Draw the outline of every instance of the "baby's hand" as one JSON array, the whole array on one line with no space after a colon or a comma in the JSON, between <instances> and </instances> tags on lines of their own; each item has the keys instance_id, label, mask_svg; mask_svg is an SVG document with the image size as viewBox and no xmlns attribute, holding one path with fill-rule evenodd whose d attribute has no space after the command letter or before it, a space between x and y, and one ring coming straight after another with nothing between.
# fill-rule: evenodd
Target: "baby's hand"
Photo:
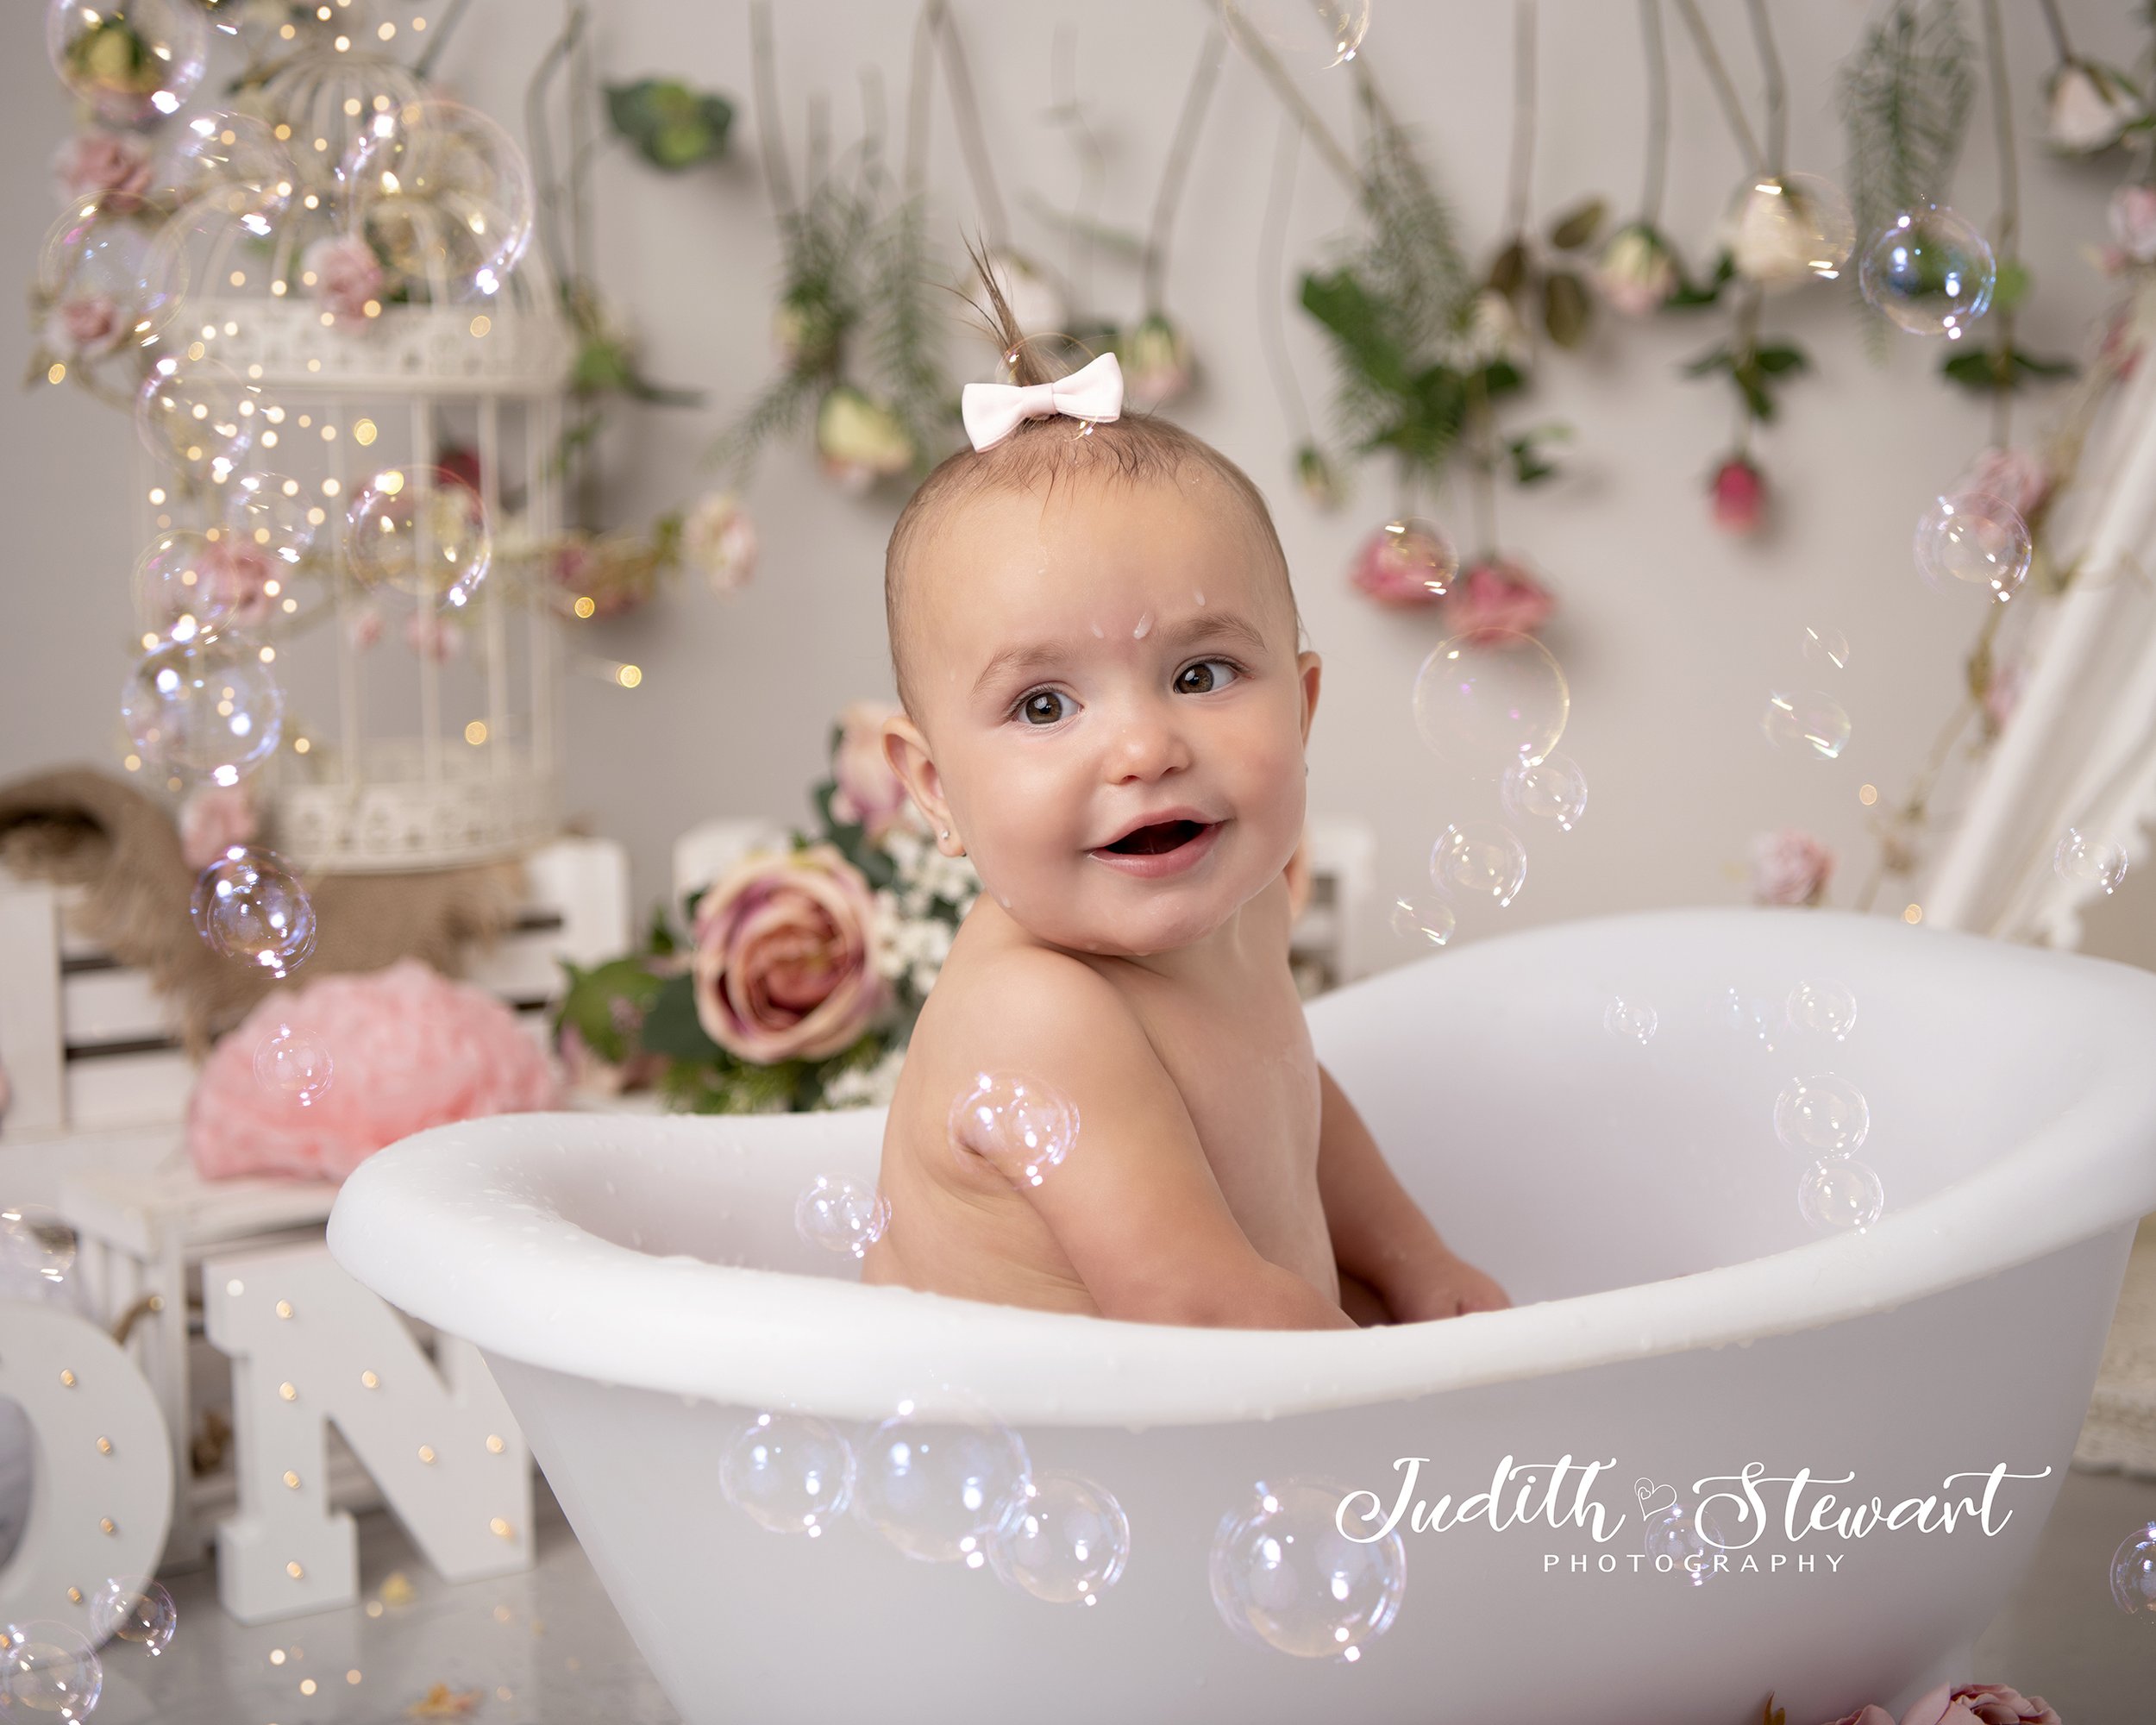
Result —
<instances>
[{"instance_id":1,"label":"baby's hand","mask_svg":"<svg viewBox=\"0 0 2156 1725\"><path fill-rule=\"evenodd\" d=\"M1474 1312L1502 1309L1512 1304L1505 1291L1491 1276L1443 1247L1397 1277L1387 1290L1388 1302L1395 1321L1404 1323L1449 1318Z\"/></svg>"}]
</instances>

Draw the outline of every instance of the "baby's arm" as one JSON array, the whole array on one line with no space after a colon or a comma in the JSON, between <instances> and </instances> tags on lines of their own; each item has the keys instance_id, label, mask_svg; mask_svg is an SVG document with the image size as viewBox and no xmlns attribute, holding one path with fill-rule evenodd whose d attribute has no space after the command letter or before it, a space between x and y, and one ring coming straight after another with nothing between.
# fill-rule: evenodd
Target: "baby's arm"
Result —
<instances>
[{"instance_id":1,"label":"baby's arm","mask_svg":"<svg viewBox=\"0 0 2156 1725\"><path fill-rule=\"evenodd\" d=\"M1078 960L1031 950L1000 959L1009 968L978 993L985 1006L956 1032L968 1038L975 1070L1037 1079L1069 1098L1079 1111L1079 1131L1065 1160L1029 1182L1011 1147L968 1137L964 1148L994 1164L1044 1219L1105 1317L1163 1323L1262 1328L1352 1327L1352 1320L1305 1279L1259 1255L1242 1230L1219 1189L1181 1095L1128 1005L1112 985Z\"/></svg>"},{"instance_id":2,"label":"baby's arm","mask_svg":"<svg viewBox=\"0 0 2156 1725\"><path fill-rule=\"evenodd\" d=\"M1494 1279L1451 1252L1390 1170L1366 1126L1328 1071L1319 1064L1322 1106L1318 1172L1320 1194L1342 1282L1344 1307L1367 1320L1373 1295L1395 1321L1410 1322L1504 1308L1512 1302Z\"/></svg>"}]
</instances>

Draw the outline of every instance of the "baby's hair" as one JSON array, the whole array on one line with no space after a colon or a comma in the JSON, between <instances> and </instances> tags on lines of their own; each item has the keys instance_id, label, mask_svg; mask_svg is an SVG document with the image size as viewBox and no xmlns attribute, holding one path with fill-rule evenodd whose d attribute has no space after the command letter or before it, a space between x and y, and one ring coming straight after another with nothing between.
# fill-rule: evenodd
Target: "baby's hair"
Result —
<instances>
[{"instance_id":1,"label":"baby's hair","mask_svg":"<svg viewBox=\"0 0 2156 1725\"><path fill-rule=\"evenodd\" d=\"M909 571L918 543L934 524L969 499L993 491L1029 492L1045 480L1048 495L1062 474L1130 482L1180 481L1193 467L1219 479L1246 514L1275 566L1300 636L1301 622L1281 542L1263 493L1239 465L1196 435L1170 421L1125 407L1119 419L1092 423L1087 430L1062 414L1021 421L1012 434L982 451L963 447L941 461L910 497L898 518L887 545L885 581L887 629L894 683L900 703L918 723L920 714L908 691L904 657L909 624ZM1021 329L983 251L969 239L966 246L988 298L987 308L968 298L998 345L1012 382L1026 386L1052 381L1069 371L1040 336Z\"/></svg>"}]
</instances>

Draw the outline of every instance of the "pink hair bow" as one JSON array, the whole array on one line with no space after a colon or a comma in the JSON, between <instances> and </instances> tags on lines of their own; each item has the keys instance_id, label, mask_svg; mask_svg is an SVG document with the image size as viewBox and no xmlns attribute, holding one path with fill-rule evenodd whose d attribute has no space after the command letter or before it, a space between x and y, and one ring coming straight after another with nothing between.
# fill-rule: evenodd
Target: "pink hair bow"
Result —
<instances>
[{"instance_id":1,"label":"pink hair bow","mask_svg":"<svg viewBox=\"0 0 2156 1725\"><path fill-rule=\"evenodd\" d=\"M1124 385L1117 354L1106 351L1075 373L1048 382L1029 386L989 383L967 383L962 394L962 416L974 449L984 450L1008 437L1023 420L1060 414L1092 421L1113 420L1120 417Z\"/></svg>"}]
</instances>

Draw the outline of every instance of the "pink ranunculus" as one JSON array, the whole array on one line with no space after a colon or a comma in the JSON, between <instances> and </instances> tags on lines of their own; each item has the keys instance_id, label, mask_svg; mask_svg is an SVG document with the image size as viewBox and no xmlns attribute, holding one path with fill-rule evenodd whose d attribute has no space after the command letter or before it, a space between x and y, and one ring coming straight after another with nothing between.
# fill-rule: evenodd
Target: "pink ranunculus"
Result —
<instances>
[{"instance_id":1,"label":"pink ranunculus","mask_svg":"<svg viewBox=\"0 0 2156 1725\"><path fill-rule=\"evenodd\" d=\"M766 1065L789 1058L821 1059L855 1043L886 1003L885 985L873 962L874 894L865 877L830 844L818 844L787 852L753 851L714 881L699 901L695 919L693 975L699 1022L716 1043L744 1061Z\"/></svg>"},{"instance_id":2,"label":"pink ranunculus","mask_svg":"<svg viewBox=\"0 0 2156 1725\"><path fill-rule=\"evenodd\" d=\"M906 787L890 766L881 742L881 726L884 719L899 710L890 704L858 699L847 705L838 716L840 735L832 762L836 788L830 802L833 819L843 825L862 825L870 842L880 844L893 829L907 822L914 806Z\"/></svg>"},{"instance_id":3,"label":"pink ranunculus","mask_svg":"<svg viewBox=\"0 0 2156 1725\"><path fill-rule=\"evenodd\" d=\"M1942 1684L1921 1697L1904 1713L1900 1725L2061 1725L2060 1716L2040 1697L2026 1697L2003 1684L1979 1683L1956 1686Z\"/></svg>"},{"instance_id":4,"label":"pink ranunculus","mask_svg":"<svg viewBox=\"0 0 2156 1725\"><path fill-rule=\"evenodd\" d=\"M116 300L108 294L91 292L73 294L57 302L47 315L44 329L46 342L53 351L71 360L97 358L112 351L128 332L129 320Z\"/></svg>"},{"instance_id":5,"label":"pink ranunculus","mask_svg":"<svg viewBox=\"0 0 2156 1725\"><path fill-rule=\"evenodd\" d=\"M132 215L143 208L153 185L154 164L149 145L141 136L95 127L84 130L63 143L53 159L52 172L60 202L66 206L95 198L113 215Z\"/></svg>"},{"instance_id":6,"label":"pink ranunculus","mask_svg":"<svg viewBox=\"0 0 2156 1725\"><path fill-rule=\"evenodd\" d=\"M1992 495L2005 502L2027 520L2033 518L2050 499L2054 481L2053 474L2038 456L2024 449L1993 447L1978 455L1954 485L1953 492L1974 491Z\"/></svg>"},{"instance_id":7,"label":"pink ranunculus","mask_svg":"<svg viewBox=\"0 0 2156 1725\"><path fill-rule=\"evenodd\" d=\"M1554 598L1517 560L1494 555L1469 567L1456 578L1442 603L1441 618L1450 635L1473 646L1492 644L1508 634L1532 635L1549 620L1557 608Z\"/></svg>"},{"instance_id":8,"label":"pink ranunculus","mask_svg":"<svg viewBox=\"0 0 2156 1725\"><path fill-rule=\"evenodd\" d=\"M558 1093L543 1052L505 1004L477 987L445 978L417 959L404 958L378 972L327 975L299 988L274 991L215 1045L191 1097L186 1127L188 1151L200 1173L209 1179L266 1172L340 1181L374 1151L426 1127L486 1115L551 1108ZM311 1057L299 1070L328 1081L311 1091L279 1088L278 1061L257 1057L279 1028Z\"/></svg>"},{"instance_id":9,"label":"pink ranunculus","mask_svg":"<svg viewBox=\"0 0 2156 1725\"><path fill-rule=\"evenodd\" d=\"M404 641L416 656L444 662L461 656L466 645L462 629L445 618L422 607L412 612L405 620Z\"/></svg>"},{"instance_id":10,"label":"pink ranunculus","mask_svg":"<svg viewBox=\"0 0 2156 1725\"><path fill-rule=\"evenodd\" d=\"M2134 261L2144 263L2156 261L2156 187L2128 185L2115 191L2108 209L2109 225L2113 237L2124 254Z\"/></svg>"},{"instance_id":11,"label":"pink ranunculus","mask_svg":"<svg viewBox=\"0 0 2156 1725\"><path fill-rule=\"evenodd\" d=\"M372 302L379 309L385 278L372 247L359 235L346 234L320 237L308 247L302 258L302 273L314 275L311 290L317 302L341 323L365 323L369 318L365 307Z\"/></svg>"},{"instance_id":12,"label":"pink ranunculus","mask_svg":"<svg viewBox=\"0 0 2156 1725\"><path fill-rule=\"evenodd\" d=\"M1758 530L1765 518L1766 484L1763 472L1744 456L1733 455L1720 466L1711 480L1712 510L1714 523L1726 532L1748 535Z\"/></svg>"},{"instance_id":13,"label":"pink ranunculus","mask_svg":"<svg viewBox=\"0 0 2156 1725\"><path fill-rule=\"evenodd\" d=\"M230 787L205 783L191 792L182 805L179 824L183 857L190 869L203 870L229 846L250 844L258 833L259 814L249 781L243 781Z\"/></svg>"},{"instance_id":14,"label":"pink ranunculus","mask_svg":"<svg viewBox=\"0 0 2156 1725\"><path fill-rule=\"evenodd\" d=\"M1814 835L1798 829L1789 828L1758 836L1752 843L1751 888L1754 901L1763 905L1812 906L1820 902L1835 866L1833 852Z\"/></svg>"},{"instance_id":15,"label":"pink ranunculus","mask_svg":"<svg viewBox=\"0 0 2156 1725\"><path fill-rule=\"evenodd\" d=\"M1350 572L1351 583L1369 598L1391 607L1409 608L1433 605L1442 599L1457 568L1457 555L1438 533L1412 525L1393 531L1394 524L1378 529L1364 542Z\"/></svg>"}]
</instances>

